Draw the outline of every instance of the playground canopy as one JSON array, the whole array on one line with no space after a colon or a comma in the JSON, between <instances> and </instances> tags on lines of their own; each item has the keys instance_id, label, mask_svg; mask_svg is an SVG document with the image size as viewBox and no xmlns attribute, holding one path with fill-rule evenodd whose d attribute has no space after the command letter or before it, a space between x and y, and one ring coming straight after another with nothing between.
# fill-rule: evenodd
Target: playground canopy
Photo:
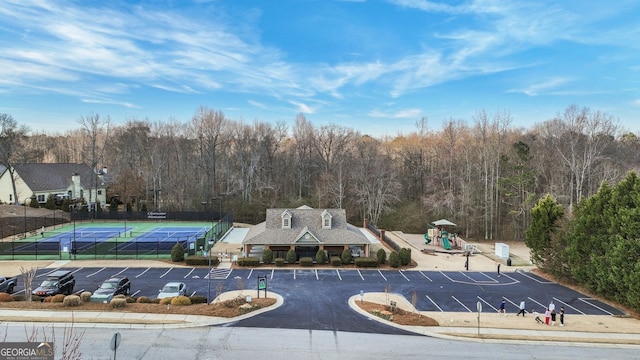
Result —
<instances>
[{"instance_id":1,"label":"playground canopy","mask_svg":"<svg viewBox=\"0 0 640 360\"><path fill-rule=\"evenodd\" d=\"M440 219L431 223L435 225L436 226L455 226L457 225L448 220L444 219Z\"/></svg>"}]
</instances>

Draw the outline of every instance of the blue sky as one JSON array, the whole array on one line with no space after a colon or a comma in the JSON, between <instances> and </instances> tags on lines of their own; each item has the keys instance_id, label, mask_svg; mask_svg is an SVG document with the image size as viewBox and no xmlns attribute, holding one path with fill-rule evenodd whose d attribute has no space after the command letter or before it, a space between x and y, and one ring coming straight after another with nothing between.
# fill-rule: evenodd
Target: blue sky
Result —
<instances>
[{"instance_id":1,"label":"blue sky","mask_svg":"<svg viewBox=\"0 0 640 360\"><path fill-rule=\"evenodd\" d=\"M412 132L418 119L426 116L429 127L437 131L447 119L461 119L472 125L474 113L483 109L490 114L507 111L513 116L512 125L526 128L554 117L572 103L611 114L625 130L640 132L640 1L457 0L449 1L405 0L371 1L294 0L229 1L183 0L130 1L2 0L0 4L0 110L33 130L56 133L79 128L78 118L94 113L109 117L118 125L132 119L189 121L200 105L224 112L228 118L250 122L255 120L293 124L297 113L303 113L314 125L337 124L376 136Z\"/></svg>"}]
</instances>

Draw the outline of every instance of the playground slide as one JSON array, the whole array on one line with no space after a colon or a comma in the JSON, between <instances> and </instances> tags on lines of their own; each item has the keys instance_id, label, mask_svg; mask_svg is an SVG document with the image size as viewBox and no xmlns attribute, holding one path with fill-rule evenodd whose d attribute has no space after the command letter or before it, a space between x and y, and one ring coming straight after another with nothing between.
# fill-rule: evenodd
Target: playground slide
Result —
<instances>
[{"instance_id":1,"label":"playground slide","mask_svg":"<svg viewBox=\"0 0 640 360\"><path fill-rule=\"evenodd\" d=\"M448 238L444 237L442 239L442 247L446 250L451 250L451 248L452 248Z\"/></svg>"},{"instance_id":2,"label":"playground slide","mask_svg":"<svg viewBox=\"0 0 640 360\"><path fill-rule=\"evenodd\" d=\"M424 234L425 244L429 244L431 243L431 239L429 237L428 233L426 233Z\"/></svg>"}]
</instances>

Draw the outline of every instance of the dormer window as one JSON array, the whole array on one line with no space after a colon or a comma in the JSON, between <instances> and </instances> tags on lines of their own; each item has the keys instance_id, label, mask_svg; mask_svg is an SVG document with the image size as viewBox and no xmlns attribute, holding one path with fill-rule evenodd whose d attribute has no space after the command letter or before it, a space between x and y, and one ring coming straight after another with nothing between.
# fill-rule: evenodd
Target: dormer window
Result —
<instances>
[{"instance_id":1,"label":"dormer window","mask_svg":"<svg viewBox=\"0 0 640 360\"><path fill-rule=\"evenodd\" d=\"M321 215L322 219L322 229L331 229L332 227L332 215L326 210L324 210Z\"/></svg>"},{"instance_id":2,"label":"dormer window","mask_svg":"<svg viewBox=\"0 0 640 360\"><path fill-rule=\"evenodd\" d=\"M286 210L282 213L281 217L282 221L282 229L291 229L292 227L291 220L292 216L290 212L287 210Z\"/></svg>"}]
</instances>

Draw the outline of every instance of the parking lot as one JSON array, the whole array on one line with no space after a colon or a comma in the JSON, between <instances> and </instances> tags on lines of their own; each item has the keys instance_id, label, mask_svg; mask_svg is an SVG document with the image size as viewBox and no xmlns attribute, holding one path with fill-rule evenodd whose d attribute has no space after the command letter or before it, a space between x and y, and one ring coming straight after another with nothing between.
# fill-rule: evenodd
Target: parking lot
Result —
<instances>
[{"instance_id":1,"label":"parking lot","mask_svg":"<svg viewBox=\"0 0 640 360\"><path fill-rule=\"evenodd\" d=\"M520 271L498 274L493 272L451 271L310 269L213 269L209 275L209 268L137 268L127 267L119 268L103 267L99 268L64 268L73 272L76 282L74 292L93 291L105 280L114 276L127 276L131 282L131 295L154 298L165 283L178 280L187 284L189 295L215 296L224 291L244 289L248 292L257 290L258 275L266 277L268 290L280 293L287 303L287 294L296 293L296 298L308 293L308 305L314 308L314 297L329 299L332 307L346 307L346 298L360 292L389 292L400 293L409 301L415 301L416 308L421 311L460 312L475 312L477 302L481 302L485 312L497 311L500 301L505 298L507 312L517 312L520 301L525 299L528 312L535 308L541 313L552 300L557 307L564 306L567 314L620 315L622 311L565 287L542 278L531 272ZM39 269L34 283L38 284L46 275L57 269ZM19 286L15 292L25 291Z\"/></svg>"}]
</instances>

